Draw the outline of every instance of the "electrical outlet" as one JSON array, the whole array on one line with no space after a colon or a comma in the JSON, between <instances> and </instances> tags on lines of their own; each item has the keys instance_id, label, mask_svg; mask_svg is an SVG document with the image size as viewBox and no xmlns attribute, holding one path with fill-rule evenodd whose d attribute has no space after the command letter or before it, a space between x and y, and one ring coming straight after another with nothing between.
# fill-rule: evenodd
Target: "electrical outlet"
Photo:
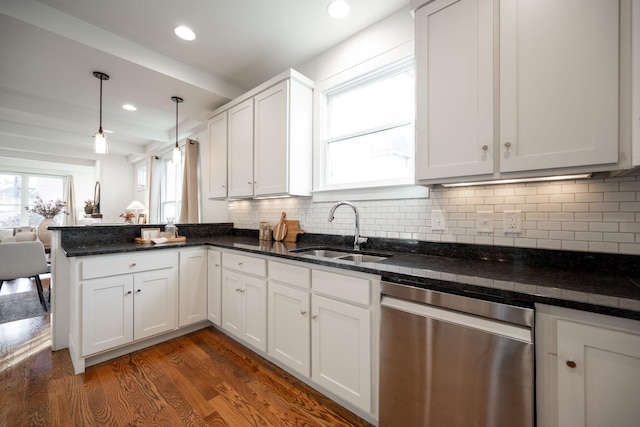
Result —
<instances>
[{"instance_id":1,"label":"electrical outlet","mask_svg":"<svg viewBox=\"0 0 640 427\"><path fill-rule=\"evenodd\" d=\"M445 212L444 210L432 210L431 214L432 218L432 231L445 231L446 229Z\"/></svg>"},{"instance_id":2,"label":"electrical outlet","mask_svg":"<svg viewBox=\"0 0 640 427\"><path fill-rule=\"evenodd\" d=\"M504 211L504 233L522 233L522 212L518 210L512 210L510 211Z\"/></svg>"},{"instance_id":3,"label":"electrical outlet","mask_svg":"<svg viewBox=\"0 0 640 427\"><path fill-rule=\"evenodd\" d=\"M493 226L493 212L489 211L477 211L477 232L483 233L481 232L490 233L494 231Z\"/></svg>"}]
</instances>

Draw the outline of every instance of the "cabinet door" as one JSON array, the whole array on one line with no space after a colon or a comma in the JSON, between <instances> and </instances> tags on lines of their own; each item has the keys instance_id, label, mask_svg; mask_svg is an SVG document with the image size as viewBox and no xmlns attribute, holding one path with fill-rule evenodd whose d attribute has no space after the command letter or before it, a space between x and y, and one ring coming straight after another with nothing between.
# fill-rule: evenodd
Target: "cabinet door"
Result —
<instances>
[{"instance_id":1,"label":"cabinet door","mask_svg":"<svg viewBox=\"0 0 640 427\"><path fill-rule=\"evenodd\" d=\"M310 377L310 332L309 315L310 301L309 292L275 283L269 281L268 288L268 354L305 376Z\"/></svg>"},{"instance_id":2,"label":"cabinet door","mask_svg":"<svg viewBox=\"0 0 640 427\"><path fill-rule=\"evenodd\" d=\"M372 343L371 330L371 317L370 310L312 294L312 379L317 383L366 412L371 412L371 347Z\"/></svg>"},{"instance_id":3,"label":"cabinet door","mask_svg":"<svg viewBox=\"0 0 640 427\"><path fill-rule=\"evenodd\" d=\"M619 18L619 2L607 0L515 0L500 2L500 172L507 172L615 163L618 159Z\"/></svg>"},{"instance_id":4,"label":"cabinet door","mask_svg":"<svg viewBox=\"0 0 640 427\"><path fill-rule=\"evenodd\" d=\"M207 268L208 258L206 249L199 249L195 250L182 250L179 255L180 259L179 304L179 325L180 327L206 320L207 316Z\"/></svg>"},{"instance_id":5,"label":"cabinet door","mask_svg":"<svg viewBox=\"0 0 640 427\"><path fill-rule=\"evenodd\" d=\"M133 338L133 275L120 275L99 279L85 280L82 285L82 355L86 356L132 342Z\"/></svg>"},{"instance_id":6,"label":"cabinet door","mask_svg":"<svg viewBox=\"0 0 640 427\"><path fill-rule=\"evenodd\" d=\"M558 426L569 427L598 426L636 427L640 418L640 406L637 401L640 394L640 331L636 334L562 320L557 321L557 333L558 411Z\"/></svg>"},{"instance_id":7,"label":"cabinet door","mask_svg":"<svg viewBox=\"0 0 640 427\"><path fill-rule=\"evenodd\" d=\"M267 352L267 316L266 312L267 306L267 285L265 280L251 277L243 277L243 289L241 293L243 297L243 339L263 352Z\"/></svg>"},{"instance_id":8,"label":"cabinet door","mask_svg":"<svg viewBox=\"0 0 640 427\"><path fill-rule=\"evenodd\" d=\"M177 273L175 268L164 269L134 274L134 305L133 310L134 316L133 329L134 339L138 340L172 330L176 328Z\"/></svg>"},{"instance_id":9,"label":"cabinet door","mask_svg":"<svg viewBox=\"0 0 640 427\"><path fill-rule=\"evenodd\" d=\"M242 289L242 276L234 272L223 270L222 273L222 327L226 330L242 339Z\"/></svg>"},{"instance_id":10,"label":"cabinet door","mask_svg":"<svg viewBox=\"0 0 640 427\"><path fill-rule=\"evenodd\" d=\"M228 197L249 197L253 196L253 140L254 136L253 127L253 99L249 99L230 109L228 113L228 149L229 157L228 164L229 168L228 175Z\"/></svg>"},{"instance_id":11,"label":"cabinet door","mask_svg":"<svg viewBox=\"0 0 640 427\"><path fill-rule=\"evenodd\" d=\"M207 299L208 301L207 307L208 311L208 319L216 325L221 326L222 308L221 300L222 296L222 279L221 274L222 270L221 263L221 252L210 250L208 252L208 266L207 270L208 280L207 279L208 287Z\"/></svg>"},{"instance_id":12,"label":"cabinet door","mask_svg":"<svg viewBox=\"0 0 640 427\"><path fill-rule=\"evenodd\" d=\"M254 170L255 194L259 196L284 193L288 192L289 158L288 146L289 138L288 130L289 126L288 114L289 108L289 100L288 93L289 81L284 81L254 97L254 129L255 133L254 146Z\"/></svg>"},{"instance_id":13,"label":"cabinet door","mask_svg":"<svg viewBox=\"0 0 640 427\"><path fill-rule=\"evenodd\" d=\"M490 174L494 171L493 154L494 135L493 127L493 2L473 0L443 0L434 2L417 10L415 17L416 33L416 61L417 109L416 132L416 180L420 180Z\"/></svg>"},{"instance_id":14,"label":"cabinet door","mask_svg":"<svg viewBox=\"0 0 640 427\"><path fill-rule=\"evenodd\" d=\"M227 148L228 128L227 111L211 119L209 123L209 179L208 198L227 198Z\"/></svg>"}]
</instances>

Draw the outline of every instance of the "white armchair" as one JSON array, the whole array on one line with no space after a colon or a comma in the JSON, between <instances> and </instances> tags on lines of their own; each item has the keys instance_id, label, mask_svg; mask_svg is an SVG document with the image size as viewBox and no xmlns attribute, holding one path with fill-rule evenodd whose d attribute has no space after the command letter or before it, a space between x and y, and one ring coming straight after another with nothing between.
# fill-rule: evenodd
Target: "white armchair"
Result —
<instances>
[{"instance_id":1,"label":"white armchair","mask_svg":"<svg viewBox=\"0 0 640 427\"><path fill-rule=\"evenodd\" d=\"M47 312L47 303L44 297L42 285L39 275L48 272L49 268L47 264L45 251L42 242L37 240L31 241L0 243L0 289L4 281L13 280L19 278L34 278L40 301Z\"/></svg>"}]
</instances>

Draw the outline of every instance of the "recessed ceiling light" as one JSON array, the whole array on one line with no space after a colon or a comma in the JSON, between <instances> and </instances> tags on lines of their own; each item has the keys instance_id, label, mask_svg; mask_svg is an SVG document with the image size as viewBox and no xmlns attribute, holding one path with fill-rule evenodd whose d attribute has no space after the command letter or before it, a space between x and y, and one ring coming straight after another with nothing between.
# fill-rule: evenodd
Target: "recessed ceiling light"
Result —
<instances>
[{"instance_id":1,"label":"recessed ceiling light","mask_svg":"<svg viewBox=\"0 0 640 427\"><path fill-rule=\"evenodd\" d=\"M136 107L130 104L126 104L122 105L122 108L129 111L136 111L137 109Z\"/></svg>"},{"instance_id":2,"label":"recessed ceiling light","mask_svg":"<svg viewBox=\"0 0 640 427\"><path fill-rule=\"evenodd\" d=\"M194 32L189 28L185 26L179 26L174 29L174 33L179 37L184 40L191 41L195 39L196 37Z\"/></svg>"},{"instance_id":3,"label":"recessed ceiling light","mask_svg":"<svg viewBox=\"0 0 640 427\"><path fill-rule=\"evenodd\" d=\"M350 12L350 8L346 1L342 0L334 0L329 4L327 8L327 12L332 18L337 19L342 19L346 17Z\"/></svg>"}]
</instances>

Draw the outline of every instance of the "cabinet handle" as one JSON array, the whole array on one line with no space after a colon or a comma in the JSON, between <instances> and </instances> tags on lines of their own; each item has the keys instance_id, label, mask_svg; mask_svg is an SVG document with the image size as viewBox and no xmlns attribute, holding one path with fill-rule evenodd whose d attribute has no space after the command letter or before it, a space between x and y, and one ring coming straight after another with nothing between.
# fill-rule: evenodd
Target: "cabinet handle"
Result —
<instances>
[{"instance_id":1,"label":"cabinet handle","mask_svg":"<svg viewBox=\"0 0 640 427\"><path fill-rule=\"evenodd\" d=\"M312 319L314 319L314 321L317 317L317 315L312 315Z\"/></svg>"},{"instance_id":2,"label":"cabinet handle","mask_svg":"<svg viewBox=\"0 0 640 427\"><path fill-rule=\"evenodd\" d=\"M214 267L218 267L221 265L219 264L214 264Z\"/></svg>"},{"instance_id":3,"label":"cabinet handle","mask_svg":"<svg viewBox=\"0 0 640 427\"><path fill-rule=\"evenodd\" d=\"M129 291L125 294L128 295L132 294L132 291Z\"/></svg>"},{"instance_id":4,"label":"cabinet handle","mask_svg":"<svg viewBox=\"0 0 640 427\"><path fill-rule=\"evenodd\" d=\"M243 263L242 262L238 262L238 266L241 267L243 266Z\"/></svg>"},{"instance_id":5,"label":"cabinet handle","mask_svg":"<svg viewBox=\"0 0 640 427\"><path fill-rule=\"evenodd\" d=\"M241 292L241 289L237 288L236 287L236 292Z\"/></svg>"},{"instance_id":6,"label":"cabinet handle","mask_svg":"<svg viewBox=\"0 0 640 427\"><path fill-rule=\"evenodd\" d=\"M222 188L225 188L227 186L225 185L221 185Z\"/></svg>"},{"instance_id":7,"label":"cabinet handle","mask_svg":"<svg viewBox=\"0 0 640 427\"><path fill-rule=\"evenodd\" d=\"M570 368L576 368L577 365L576 364L573 360L568 360L567 362L566 360L566 365Z\"/></svg>"},{"instance_id":8,"label":"cabinet handle","mask_svg":"<svg viewBox=\"0 0 640 427\"><path fill-rule=\"evenodd\" d=\"M254 184L250 181L247 183L250 185Z\"/></svg>"},{"instance_id":9,"label":"cabinet handle","mask_svg":"<svg viewBox=\"0 0 640 427\"><path fill-rule=\"evenodd\" d=\"M504 145L507 149L511 147L512 143L510 141L506 141L504 144Z\"/></svg>"},{"instance_id":10,"label":"cabinet handle","mask_svg":"<svg viewBox=\"0 0 640 427\"><path fill-rule=\"evenodd\" d=\"M137 293L141 292L141 289L137 289L136 293L137 291Z\"/></svg>"},{"instance_id":11,"label":"cabinet handle","mask_svg":"<svg viewBox=\"0 0 640 427\"><path fill-rule=\"evenodd\" d=\"M488 145L484 144L486 145L484 145L481 147L483 151L487 151L488 149Z\"/></svg>"},{"instance_id":12,"label":"cabinet handle","mask_svg":"<svg viewBox=\"0 0 640 427\"><path fill-rule=\"evenodd\" d=\"M303 310L301 310L301 315L305 316L307 312Z\"/></svg>"},{"instance_id":13,"label":"cabinet handle","mask_svg":"<svg viewBox=\"0 0 640 427\"><path fill-rule=\"evenodd\" d=\"M131 263L130 266L132 268L137 266L137 264L135 263Z\"/></svg>"}]
</instances>

